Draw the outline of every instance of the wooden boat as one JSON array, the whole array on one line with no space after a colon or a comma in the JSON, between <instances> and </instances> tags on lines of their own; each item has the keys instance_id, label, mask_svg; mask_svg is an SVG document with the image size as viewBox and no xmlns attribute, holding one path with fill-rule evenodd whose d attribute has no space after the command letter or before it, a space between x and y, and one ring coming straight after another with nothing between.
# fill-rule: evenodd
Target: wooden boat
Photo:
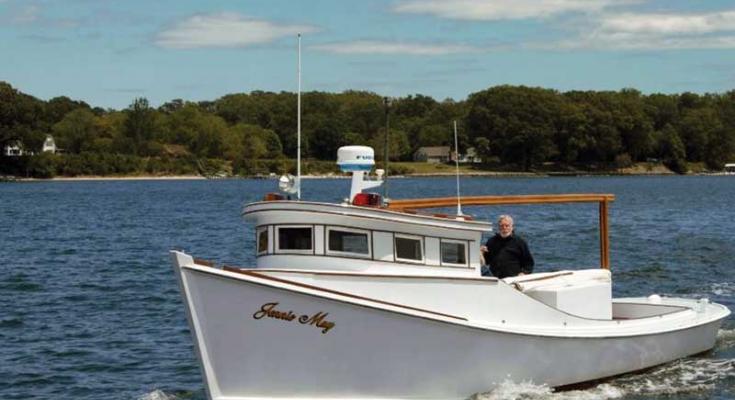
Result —
<instances>
[{"instance_id":1,"label":"wooden boat","mask_svg":"<svg viewBox=\"0 0 735 400\"><path fill-rule=\"evenodd\" d=\"M701 299L683 299L658 296L612 299L607 214L613 194L462 197L462 205L532 204L598 202L600 213L601 269L539 273L503 279L482 276L479 250L482 234L491 231L491 223L461 216L418 213L419 209L452 206L457 198L398 200L385 204L377 196L362 192L381 183L364 179L372 165L372 148L350 147L340 149L340 166L354 175L349 201L333 204L284 199L278 195L246 206L242 214L255 225L257 263L251 267L218 266L178 251L171 252L208 395L212 399L307 398L435 399L464 398L509 380L563 386L639 370L712 349L722 320L731 313L726 307Z\"/></svg>"}]
</instances>

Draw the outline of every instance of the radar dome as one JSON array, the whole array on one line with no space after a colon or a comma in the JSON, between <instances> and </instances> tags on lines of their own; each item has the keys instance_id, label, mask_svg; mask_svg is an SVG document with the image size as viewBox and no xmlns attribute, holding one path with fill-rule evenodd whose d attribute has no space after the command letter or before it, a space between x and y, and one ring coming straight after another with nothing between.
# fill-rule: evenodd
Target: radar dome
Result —
<instances>
[{"instance_id":1,"label":"radar dome","mask_svg":"<svg viewBox=\"0 0 735 400\"><path fill-rule=\"evenodd\" d=\"M371 147L365 146L343 146L338 149L337 156L337 163L342 172L370 171L374 165L374 151Z\"/></svg>"}]
</instances>

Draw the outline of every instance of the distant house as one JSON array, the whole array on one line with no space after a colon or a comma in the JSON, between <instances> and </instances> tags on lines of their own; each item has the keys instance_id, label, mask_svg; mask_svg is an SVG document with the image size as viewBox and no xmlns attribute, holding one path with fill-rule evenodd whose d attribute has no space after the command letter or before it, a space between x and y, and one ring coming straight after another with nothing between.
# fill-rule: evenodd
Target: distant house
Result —
<instances>
[{"instance_id":1,"label":"distant house","mask_svg":"<svg viewBox=\"0 0 735 400\"><path fill-rule=\"evenodd\" d=\"M43 152L49 152L53 154L55 154L58 150L56 146L55 142L52 136L50 135L46 135L46 138L43 144L42 151Z\"/></svg>"},{"instance_id":2,"label":"distant house","mask_svg":"<svg viewBox=\"0 0 735 400\"><path fill-rule=\"evenodd\" d=\"M468 147L465 154L460 154L459 161L459 163L481 163L482 161L481 156L480 158L477 154L476 149L473 147Z\"/></svg>"},{"instance_id":3,"label":"distant house","mask_svg":"<svg viewBox=\"0 0 735 400\"><path fill-rule=\"evenodd\" d=\"M16 140L8 143L4 146L3 151L3 155L9 157L14 157L23 156L25 153L22 143L18 140Z\"/></svg>"},{"instance_id":4,"label":"distant house","mask_svg":"<svg viewBox=\"0 0 735 400\"><path fill-rule=\"evenodd\" d=\"M435 146L433 147L422 147L417 150L414 154L414 161L421 161L431 163L444 163L450 160L450 146Z\"/></svg>"}]
</instances>

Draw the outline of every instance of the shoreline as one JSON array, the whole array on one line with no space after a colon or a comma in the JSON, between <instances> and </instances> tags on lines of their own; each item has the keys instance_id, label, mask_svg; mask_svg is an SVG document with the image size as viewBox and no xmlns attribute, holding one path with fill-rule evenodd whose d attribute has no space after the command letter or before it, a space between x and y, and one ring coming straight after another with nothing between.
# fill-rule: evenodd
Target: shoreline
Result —
<instances>
[{"instance_id":1,"label":"shoreline","mask_svg":"<svg viewBox=\"0 0 735 400\"><path fill-rule=\"evenodd\" d=\"M165 180L206 180L206 177L195 175L167 175L163 176L84 176L66 177L40 178L15 178L14 181L21 182L47 182L56 181L63 182L67 181L71 182L76 181L142 181Z\"/></svg>"},{"instance_id":2,"label":"shoreline","mask_svg":"<svg viewBox=\"0 0 735 400\"><path fill-rule=\"evenodd\" d=\"M85 176L44 178L34 178L0 177L0 182L5 178L5 182L72 182L95 181L131 181L198 180L233 180L244 179L277 180L279 176L240 176L209 178L198 175L152 175L150 176ZM509 178L515 177L528 178L563 177L573 178L578 177L610 176L679 176L673 173L649 172L616 172L612 171L604 172L515 172L480 171L459 173L460 177L486 177ZM420 173L393 175L389 176L389 179L446 177L454 177L455 173ZM318 175L302 175L302 179L351 179L346 175L326 174ZM691 173L680 176L715 176L732 175L726 173Z\"/></svg>"}]
</instances>

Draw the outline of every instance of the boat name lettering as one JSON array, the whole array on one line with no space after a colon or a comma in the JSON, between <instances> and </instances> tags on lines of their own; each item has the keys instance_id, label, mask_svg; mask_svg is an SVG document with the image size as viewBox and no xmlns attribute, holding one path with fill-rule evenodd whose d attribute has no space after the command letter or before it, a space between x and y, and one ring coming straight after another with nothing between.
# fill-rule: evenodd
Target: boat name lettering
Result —
<instances>
[{"instance_id":1,"label":"boat name lettering","mask_svg":"<svg viewBox=\"0 0 735 400\"><path fill-rule=\"evenodd\" d=\"M278 302L264 303L259 310L253 314L253 318L257 320L267 317L287 321L292 321L297 318L293 311L281 311L276 309L279 303ZM327 320L328 313L320 311L312 315L304 314L298 317L298 322L304 325L311 325L321 329L321 333L325 334L335 326L335 323Z\"/></svg>"}]
</instances>

